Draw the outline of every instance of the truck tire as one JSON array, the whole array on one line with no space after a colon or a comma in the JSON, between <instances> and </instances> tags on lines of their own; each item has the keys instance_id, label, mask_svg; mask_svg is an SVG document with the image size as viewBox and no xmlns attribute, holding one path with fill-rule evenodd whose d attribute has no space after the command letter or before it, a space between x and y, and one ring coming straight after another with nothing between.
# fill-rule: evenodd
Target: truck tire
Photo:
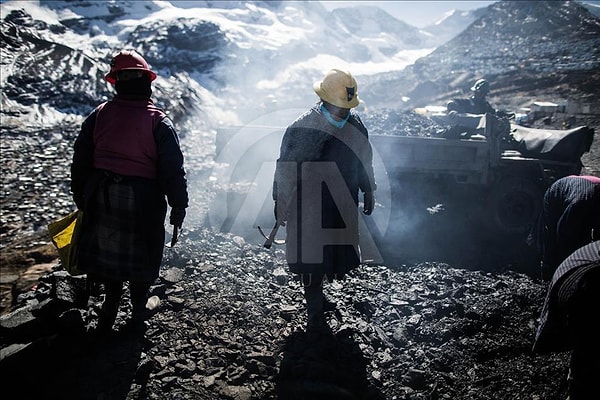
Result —
<instances>
[{"instance_id":1,"label":"truck tire","mask_svg":"<svg viewBox=\"0 0 600 400\"><path fill-rule=\"evenodd\" d=\"M533 180L519 177L508 177L502 179L493 186L490 192L488 202L488 221L493 229L497 230L501 233L509 235L518 235L528 233L536 221L540 212L543 199L543 191Z\"/></svg>"}]
</instances>

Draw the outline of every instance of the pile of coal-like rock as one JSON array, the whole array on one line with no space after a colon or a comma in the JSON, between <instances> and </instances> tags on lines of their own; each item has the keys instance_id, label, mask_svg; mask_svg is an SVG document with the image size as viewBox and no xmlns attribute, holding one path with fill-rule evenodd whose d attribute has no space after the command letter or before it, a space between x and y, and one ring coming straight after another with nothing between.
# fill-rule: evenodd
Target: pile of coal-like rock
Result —
<instances>
[{"instance_id":1,"label":"pile of coal-like rock","mask_svg":"<svg viewBox=\"0 0 600 400\"><path fill-rule=\"evenodd\" d=\"M406 266L362 265L341 282L326 285L325 292L337 308L325 314L332 332L318 335L304 330L306 321L302 289L287 271L283 248L265 249L259 244L247 243L243 238L202 228L187 230L174 248L165 249L164 265L152 292L162 300L157 313L148 322L144 338L128 330L127 320L130 311L126 293L113 334L101 339L92 334L103 292L81 297L84 278L70 276L59 268L41 280L36 290L20 297L18 309L1 319L2 355L0 370L4 389L34 397L60 392L61 398L232 399L310 398L315 399L418 399L549 398L565 391L566 355L535 356L531 352L535 324L546 288L522 274L469 271L434 262Z\"/></svg>"},{"instance_id":2,"label":"pile of coal-like rock","mask_svg":"<svg viewBox=\"0 0 600 400\"><path fill-rule=\"evenodd\" d=\"M361 116L368 129L370 134L389 135L416 136L440 136L448 126L440 119L433 118L419 113L413 110L400 110L382 109L376 111L368 112Z\"/></svg>"}]
</instances>

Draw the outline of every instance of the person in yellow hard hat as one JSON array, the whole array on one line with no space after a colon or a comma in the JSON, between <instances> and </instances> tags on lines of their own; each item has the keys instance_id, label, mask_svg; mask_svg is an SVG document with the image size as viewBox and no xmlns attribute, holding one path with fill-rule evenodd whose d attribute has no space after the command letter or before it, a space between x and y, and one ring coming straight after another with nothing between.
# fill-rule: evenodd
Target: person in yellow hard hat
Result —
<instances>
[{"instance_id":1,"label":"person in yellow hard hat","mask_svg":"<svg viewBox=\"0 0 600 400\"><path fill-rule=\"evenodd\" d=\"M320 99L313 107L288 126L283 137L276 168L273 189L273 198L275 202L275 217L280 224L286 226L286 257L290 269L303 284L307 310L307 329L320 331L328 328L323 311L334 305L326 301L323 292L323 280L343 279L347 272L359 265L360 258L358 244L358 214L359 192L363 193L363 213L370 216L375 206L374 193L376 188L372 163L372 151L367 129L354 109L359 103L357 82L350 72L337 69L332 69L312 87Z\"/></svg>"},{"instance_id":2,"label":"person in yellow hard hat","mask_svg":"<svg viewBox=\"0 0 600 400\"><path fill-rule=\"evenodd\" d=\"M143 57L135 51L123 50L112 57L109 70L104 79L115 87L116 94L112 99L97 106L84 121L74 145L74 152L71 168L71 189L76 206L85 213L77 248L78 268L87 274L89 280L104 284L105 298L100 311L97 331L104 334L111 332L118 311L125 282L129 282L130 299L132 304L131 326L143 330L145 320L149 315L148 296L151 285L157 277L162 260L165 237L164 221L169 203L171 207L170 224L181 228L188 203L187 182L185 177L184 160L177 134L171 121L151 100L151 83L157 77Z\"/></svg>"}]
</instances>

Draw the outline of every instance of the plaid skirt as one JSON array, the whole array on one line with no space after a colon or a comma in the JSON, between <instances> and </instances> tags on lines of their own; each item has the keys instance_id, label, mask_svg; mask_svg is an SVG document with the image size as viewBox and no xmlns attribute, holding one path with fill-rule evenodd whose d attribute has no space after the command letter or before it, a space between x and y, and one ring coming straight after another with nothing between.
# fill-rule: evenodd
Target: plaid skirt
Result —
<instances>
[{"instance_id":1,"label":"plaid skirt","mask_svg":"<svg viewBox=\"0 0 600 400\"><path fill-rule=\"evenodd\" d=\"M157 278L162 260L165 236L164 222L166 213L166 200L160 192L156 182L144 179L107 176L101 180L87 204L78 247L78 265L81 270L98 279L104 279L139 282L151 282Z\"/></svg>"},{"instance_id":2,"label":"plaid skirt","mask_svg":"<svg viewBox=\"0 0 600 400\"><path fill-rule=\"evenodd\" d=\"M600 241L595 241L577 250L563 262L558 267L549 286L544 304L542 309L533 347L534 352L539 353L555 352L572 350L575 346L587 346L586 339L582 341L582 338L594 337L594 341L598 343L598 331L596 318L600 301Z\"/></svg>"}]
</instances>

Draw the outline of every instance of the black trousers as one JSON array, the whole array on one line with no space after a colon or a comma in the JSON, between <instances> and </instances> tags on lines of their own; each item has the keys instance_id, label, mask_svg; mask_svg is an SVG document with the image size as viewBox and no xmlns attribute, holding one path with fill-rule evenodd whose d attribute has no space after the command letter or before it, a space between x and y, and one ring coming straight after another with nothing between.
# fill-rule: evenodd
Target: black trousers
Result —
<instances>
[{"instance_id":1,"label":"black trousers","mask_svg":"<svg viewBox=\"0 0 600 400\"><path fill-rule=\"evenodd\" d=\"M110 329L114 323L118 312L123 292L124 282L116 280L103 280L102 282L105 288L105 299L102 305L99 324L106 328ZM148 293L152 282L130 282L129 287L132 310L132 320L142 320L146 309L146 304L148 297Z\"/></svg>"}]
</instances>

